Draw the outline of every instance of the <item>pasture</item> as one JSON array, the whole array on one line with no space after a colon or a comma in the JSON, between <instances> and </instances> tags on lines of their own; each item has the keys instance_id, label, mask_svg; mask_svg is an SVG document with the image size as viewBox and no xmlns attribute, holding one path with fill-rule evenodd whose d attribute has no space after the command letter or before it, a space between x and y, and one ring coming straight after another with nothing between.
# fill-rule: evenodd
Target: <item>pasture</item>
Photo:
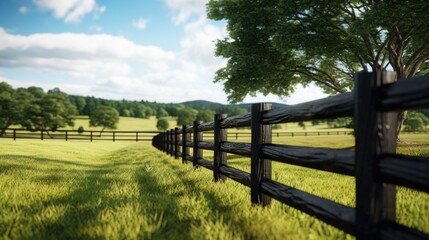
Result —
<instances>
[{"instance_id":1,"label":"pasture","mask_svg":"<svg viewBox=\"0 0 429 240\"><path fill-rule=\"evenodd\" d=\"M354 238L299 211L274 201L270 208L251 207L249 189L231 180L223 184L215 184L212 180L212 172L204 169L193 170L191 164L184 165L152 147L150 143L76 142L24 140L14 141L0 138L0 239L68 239L72 238L101 239L233 239L351 239ZM273 163L273 179L349 206L354 206L354 178L293 166ZM398 188L398 222L429 233L429 195L403 188ZM291 144L332 147L348 147L353 145L353 136L286 137L278 141ZM429 146L400 146L397 151L429 156ZM227 163L248 171L249 159L231 155ZM428 143L427 136L405 134L401 138L409 142Z\"/></svg>"}]
</instances>

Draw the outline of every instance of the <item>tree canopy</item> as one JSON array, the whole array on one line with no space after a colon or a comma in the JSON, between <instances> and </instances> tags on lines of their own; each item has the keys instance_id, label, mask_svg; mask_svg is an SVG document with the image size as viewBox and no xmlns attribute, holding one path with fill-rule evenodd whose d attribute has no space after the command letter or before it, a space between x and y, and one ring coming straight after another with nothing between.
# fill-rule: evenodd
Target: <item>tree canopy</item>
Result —
<instances>
[{"instance_id":1,"label":"tree canopy","mask_svg":"<svg viewBox=\"0 0 429 240\"><path fill-rule=\"evenodd\" d=\"M167 119L165 118L160 118L157 120L157 124L156 126L158 130L163 131L167 130L169 127L169 123Z\"/></svg>"},{"instance_id":2,"label":"tree canopy","mask_svg":"<svg viewBox=\"0 0 429 240\"><path fill-rule=\"evenodd\" d=\"M31 130L48 130L55 131L59 128L70 126L74 126L74 119L77 114L77 109L70 101L67 94L63 93L58 89L49 90L46 94L39 88L32 87L28 89L30 94L26 94L31 100L26 103L20 102L24 107L23 111L24 117L18 122L24 127Z\"/></svg>"},{"instance_id":3,"label":"tree canopy","mask_svg":"<svg viewBox=\"0 0 429 240\"><path fill-rule=\"evenodd\" d=\"M100 134L101 135L105 128L111 129L115 129L117 128L117 124L119 121L119 114L117 110L115 108L107 106L99 106L98 108L93 111L92 115L90 115L90 126L91 126L97 127L98 126L102 127Z\"/></svg>"},{"instance_id":4,"label":"tree canopy","mask_svg":"<svg viewBox=\"0 0 429 240\"><path fill-rule=\"evenodd\" d=\"M292 93L295 85L299 83L305 86L312 82L330 94L350 91L353 87L353 73L362 70L382 70L391 69L397 72L397 78L408 78L418 74L426 74L429 70L429 19L427 12L429 1L425 0L323 0L319 1L297 0L257 0L253 1L243 0L210 0L207 7L208 17L214 20L227 20L228 37L216 41L216 55L229 59L227 65L216 72L215 81L223 83L230 102L241 102L248 94L253 95L259 92L265 94L271 93L281 96L286 96Z\"/></svg>"}]
</instances>

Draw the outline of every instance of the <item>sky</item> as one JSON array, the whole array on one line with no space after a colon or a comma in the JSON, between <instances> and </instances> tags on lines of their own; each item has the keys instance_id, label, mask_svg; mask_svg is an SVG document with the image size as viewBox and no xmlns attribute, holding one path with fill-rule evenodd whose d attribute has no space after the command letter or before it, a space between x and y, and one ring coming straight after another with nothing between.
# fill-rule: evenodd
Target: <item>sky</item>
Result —
<instances>
[{"instance_id":1,"label":"sky","mask_svg":"<svg viewBox=\"0 0 429 240\"><path fill-rule=\"evenodd\" d=\"M45 91L56 88L69 94L114 99L140 100L173 103L195 100L204 100L228 104L222 83L213 83L216 70L225 66L227 60L214 56L215 40L227 37L226 22L209 20L206 16L206 4L208 0L129 0L125 1L111 0L0 0L0 82L4 81L15 87L41 86ZM255 97L246 97L244 102L276 102L288 104L294 104L325 97L321 90L314 86L303 88L298 86L294 94L284 99L273 95L264 96L260 94Z\"/></svg>"}]
</instances>

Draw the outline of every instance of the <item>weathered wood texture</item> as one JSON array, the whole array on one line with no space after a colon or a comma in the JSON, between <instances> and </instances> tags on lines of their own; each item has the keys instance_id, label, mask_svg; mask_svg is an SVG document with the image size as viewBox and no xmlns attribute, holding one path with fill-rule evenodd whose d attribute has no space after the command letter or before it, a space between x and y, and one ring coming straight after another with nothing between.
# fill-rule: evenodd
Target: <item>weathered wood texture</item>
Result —
<instances>
[{"instance_id":1,"label":"weathered wood texture","mask_svg":"<svg viewBox=\"0 0 429 240\"><path fill-rule=\"evenodd\" d=\"M220 126L221 121L226 118L226 115L216 114L214 118L214 169L213 174L215 182L222 181L223 183L226 179L226 176L222 174L221 173L219 169L221 165L227 165L227 153L222 151L221 148L221 144L226 141L227 141L227 131L226 129L222 129Z\"/></svg>"},{"instance_id":2,"label":"weathered wood texture","mask_svg":"<svg viewBox=\"0 0 429 240\"><path fill-rule=\"evenodd\" d=\"M202 141L203 137L203 133L198 131L198 126L203 122L199 121L195 121L193 127L193 164L194 168L197 168L198 166L198 160L203 158L203 150L199 148L198 147L198 143Z\"/></svg>"},{"instance_id":3,"label":"weathered wood texture","mask_svg":"<svg viewBox=\"0 0 429 240\"><path fill-rule=\"evenodd\" d=\"M179 150L180 152L179 145L180 140L181 142L180 135L178 132L179 128L175 128L174 133L174 140L175 150L174 155L175 159L178 159L179 157Z\"/></svg>"},{"instance_id":4,"label":"weathered wood texture","mask_svg":"<svg viewBox=\"0 0 429 240\"><path fill-rule=\"evenodd\" d=\"M396 147L396 134L397 114L393 113L383 113L378 111L377 104L379 100L377 92L379 86L390 83L396 79L396 74L385 72L377 72L373 73L361 72L356 75L355 88L356 93L355 102L355 120L356 152L355 156L356 168L356 220L357 228L356 233L358 239L379 239L378 232L380 221L387 220L395 221L396 215L396 191L395 187L378 181L377 168L377 160L381 154L386 154L395 153Z\"/></svg>"},{"instance_id":5,"label":"weathered wood texture","mask_svg":"<svg viewBox=\"0 0 429 240\"><path fill-rule=\"evenodd\" d=\"M348 150L343 150L324 148L298 147L294 146L276 145L271 144L262 146L262 152L264 157L273 160L280 162L316 169L331 172L352 176L355 174L355 170L354 151Z\"/></svg>"},{"instance_id":6,"label":"weathered wood texture","mask_svg":"<svg viewBox=\"0 0 429 240\"><path fill-rule=\"evenodd\" d=\"M429 75L425 75L423 76L419 76L412 79L406 79L400 80L394 84L387 85L381 88L381 101L380 108L385 111L388 110L407 110L421 108L429 108Z\"/></svg>"},{"instance_id":7,"label":"weathered wood texture","mask_svg":"<svg viewBox=\"0 0 429 240\"><path fill-rule=\"evenodd\" d=\"M208 131L213 131L214 129L214 122L208 122L206 123L202 123L198 126L198 130L199 132Z\"/></svg>"},{"instance_id":8,"label":"weathered wood texture","mask_svg":"<svg viewBox=\"0 0 429 240\"><path fill-rule=\"evenodd\" d=\"M271 161L264 158L261 150L264 144L270 144L272 136L271 137L272 131L271 125L262 125L262 117L263 113L271 109L271 104L253 104L252 107L251 132L252 132L251 143L251 201L255 204L259 204L263 206L268 206L271 202L271 198L263 193L260 186L262 181L266 179L271 179L272 171L272 165Z\"/></svg>"},{"instance_id":9,"label":"weathered wood texture","mask_svg":"<svg viewBox=\"0 0 429 240\"><path fill-rule=\"evenodd\" d=\"M292 122L313 120L314 119L321 119L341 117L351 116L353 113L353 93L345 93L330 97L300 104L288 106L281 108L275 109L268 111L263 114L262 122L265 124L272 124Z\"/></svg>"},{"instance_id":10,"label":"weathered wood texture","mask_svg":"<svg viewBox=\"0 0 429 240\"><path fill-rule=\"evenodd\" d=\"M198 165L206 168L213 171L214 167L213 166L213 162L206 159L201 158L197 160L197 163Z\"/></svg>"},{"instance_id":11,"label":"weathered wood texture","mask_svg":"<svg viewBox=\"0 0 429 240\"><path fill-rule=\"evenodd\" d=\"M429 192L429 158L427 157L406 156L396 155L384 155L380 157L378 165L380 173L380 177L383 182L391 183L397 185L403 186L426 192Z\"/></svg>"},{"instance_id":12,"label":"weathered wood texture","mask_svg":"<svg viewBox=\"0 0 429 240\"><path fill-rule=\"evenodd\" d=\"M187 159L187 155L189 154L189 149L187 144L188 142L188 135L185 130L186 130L187 126L186 125L182 125L182 163L186 163Z\"/></svg>"},{"instance_id":13,"label":"weathered wood texture","mask_svg":"<svg viewBox=\"0 0 429 240\"><path fill-rule=\"evenodd\" d=\"M208 150L214 150L214 144L213 142L209 142L201 141L202 142L198 142L198 148Z\"/></svg>"},{"instance_id":14,"label":"weathered wood texture","mask_svg":"<svg viewBox=\"0 0 429 240\"><path fill-rule=\"evenodd\" d=\"M221 128L230 128L245 127L250 126L251 116L251 115L249 112L248 114L244 114L230 117L227 118L222 120L220 124Z\"/></svg>"},{"instance_id":15,"label":"weathered wood texture","mask_svg":"<svg viewBox=\"0 0 429 240\"><path fill-rule=\"evenodd\" d=\"M229 178L234 180L246 186L250 187L251 180L250 174L241 170L228 166L220 166L220 168L219 169L221 173Z\"/></svg>"},{"instance_id":16,"label":"weathered wood texture","mask_svg":"<svg viewBox=\"0 0 429 240\"><path fill-rule=\"evenodd\" d=\"M251 144L247 143L243 143L227 142L223 142L220 147L223 152L235 154L245 156L250 156L251 154Z\"/></svg>"},{"instance_id":17,"label":"weathered wood texture","mask_svg":"<svg viewBox=\"0 0 429 240\"><path fill-rule=\"evenodd\" d=\"M311 194L279 183L271 180L265 180L261 182L261 187L262 191L274 198L284 203L300 210L338 228L339 228L348 233L354 234L355 212L353 208L345 206L323 198Z\"/></svg>"}]
</instances>

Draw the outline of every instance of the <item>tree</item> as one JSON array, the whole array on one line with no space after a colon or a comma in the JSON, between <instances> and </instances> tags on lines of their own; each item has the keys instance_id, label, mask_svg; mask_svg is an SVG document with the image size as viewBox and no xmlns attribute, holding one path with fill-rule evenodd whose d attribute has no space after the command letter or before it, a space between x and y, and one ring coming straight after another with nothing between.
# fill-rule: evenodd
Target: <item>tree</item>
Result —
<instances>
[{"instance_id":1,"label":"tree","mask_svg":"<svg viewBox=\"0 0 429 240\"><path fill-rule=\"evenodd\" d=\"M197 121L207 122L214 121L214 118L215 112L211 110L207 109L202 109L204 110L199 110L197 115L196 118Z\"/></svg>"},{"instance_id":2,"label":"tree","mask_svg":"<svg viewBox=\"0 0 429 240\"><path fill-rule=\"evenodd\" d=\"M424 115L423 113L411 111L407 116L404 122L404 130L407 131L420 131L425 129L428 124L429 126L429 118Z\"/></svg>"},{"instance_id":3,"label":"tree","mask_svg":"<svg viewBox=\"0 0 429 240\"><path fill-rule=\"evenodd\" d=\"M215 82L223 82L229 101L240 102L248 95L254 95L259 92L265 94L271 93L281 96L289 96L297 84L307 85L313 83L322 88L325 93L331 94L351 91L353 87L353 74L361 70L382 70L393 69L397 74L398 79L410 78L417 74L429 73L429 19L427 15L429 0L389 0L379 1L357 0L332 0L310 1L302 0L288 1L272 0L268 1L226 0L210 0L208 4L208 16L213 20L227 20L228 37L217 41L215 54L228 59L227 65L216 72ZM399 128L406 114L401 113L399 119Z\"/></svg>"},{"instance_id":4,"label":"tree","mask_svg":"<svg viewBox=\"0 0 429 240\"><path fill-rule=\"evenodd\" d=\"M74 126L74 119L78 112L75 106L71 102L67 94L63 93L58 89L49 90L47 94L38 90L40 88L31 87L27 89L34 98L25 106L24 113L24 117L18 122L27 129L32 130L45 130L50 137L49 131L55 131L59 128L70 126Z\"/></svg>"},{"instance_id":5,"label":"tree","mask_svg":"<svg viewBox=\"0 0 429 240\"><path fill-rule=\"evenodd\" d=\"M298 124L298 126L302 127L305 131L306 128L305 123L303 121L299 121Z\"/></svg>"},{"instance_id":6,"label":"tree","mask_svg":"<svg viewBox=\"0 0 429 240\"><path fill-rule=\"evenodd\" d=\"M190 107L184 107L179 110L177 115L177 125L192 124L196 119L196 117L198 113L198 111Z\"/></svg>"},{"instance_id":7,"label":"tree","mask_svg":"<svg viewBox=\"0 0 429 240\"><path fill-rule=\"evenodd\" d=\"M227 66L217 71L215 81L225 83L225 90L229 95L229 100L236 102L242 101L246 95L261 92L265 94L272 93L286 97L293 91L293 87L299 83L306 85L313 82L328 93L334 93L350 91L353 85L353 74L361 69L383 70L392 67L400 79L412 77L418 73L422 74L428 72L429 44L429 19L425 10L429 8L429 0L396 0L374 1L358 0L354 1L342 0L307 1L303 0L289 1L210 0L208 4L208 17L215 20L227 20L228 37L216 42L216 55L227 58Z\"/></svg>"},{"instance_id":8,"label":"tree","mask_svg":"<svg viewBox=\"0 0 429 240\"><path fill-rule=\"evenodd\" d=\"M158 130L163 131L167 130L169 127L169 123L167 119L165 118L160 118L157 120L157 124L156 126Z\"/></svg>"},{"instance_id":9,"label":"tree","mask_svg":"<svg viewBox=\"0 0 429 240\"><path fill-rule=\"evenodd\" d=\"M168 112L163 108L161 107L162 108L158 108L156 112L156 118L159 119L169 116Z\"/></svg>"},{"instance_id":10,"label":"tree","mask_svg":"<svg viewBox=\"0 0 429 240\"><path fill-rule=\"evenodd\" d=\"M92 115L90 115L90 126L94 127L98 127L98 126L102 127L100 134L101 137L102 133L105 129L106 128L111 129L115 129L117 128L117 124L119 121L119 114L118 112L114 107L104 106L103 105L98 107L98 108L94 110Z\"/></svg>"}]
</instances>

